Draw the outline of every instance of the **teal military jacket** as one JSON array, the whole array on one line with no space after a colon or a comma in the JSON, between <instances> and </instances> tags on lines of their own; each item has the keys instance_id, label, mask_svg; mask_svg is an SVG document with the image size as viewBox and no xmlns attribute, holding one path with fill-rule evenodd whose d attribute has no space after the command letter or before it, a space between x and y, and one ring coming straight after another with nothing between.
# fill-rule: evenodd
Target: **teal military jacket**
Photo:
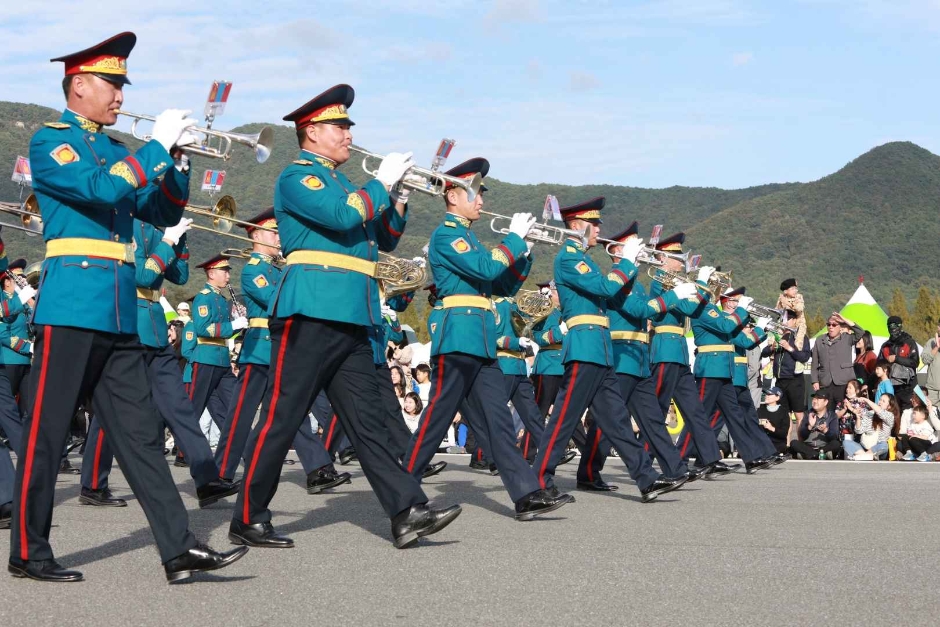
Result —
<instances>
[{"instance_id":1,"label":"teal military jacket","mask_svg":"<svg viewBox=\"0 0 940 627\"><path fill-rule=\"evenodd\" d=\"M35 324L68 326L114 333L137 334L138 317L134 259L131 253L135 218L159 226L174 225L179 222L188 197L189 176L176 171L171 157L158 141L151 140L132 156L124 145L101 132L100 126L66 109L58 123L48 123L33 136L29 147L34 188L44 221L43 237L47 244L47 258L44 262L34 318ZM126 245L122 260L101 256L102 249L71 238L109 242L112 255L115 243Z\"/></svg>"},{"instance_id":2,"label":"teal military jacket","mask_svg":"<svg viewBox=\"0 0 940 627\"><path fill-rule=\"evenodd\" d=\"M271 354L271 338L268 326L268 312L271 300L276 290L283 271L275 266L272 257L253 251L241 273L241 291L249 322L249 328L245 331L242 346L238 360L238 364L248 364L269 365Z\"/></svg>"},{"instance_id":3,"label":"teal military jacket","mask_svg":"<svg viewBox=\"0 0 940 627\"><path fill-rule=\"evenodd\" d=\"M742 328L736 332L732 338L732 344L735 348L734 367L733 385L737 387L748 387L748 364L747 351L764 342L767 336L763 329L757 327L753 329L753 333L747 333L745 327Z\"/></svg>"},{"instance_id":4,"label":"teal military jacket","mask_svg":"<svg viewBox=\"0 0 940 627\"><path fill-rule=\"evenodd\" d=\"M629 296L621 294L608 302L608 312L613 348L615 371L620 374L626 374L644 378L651 376L650 365L649 337L647 331L647 320L678 305L679 300L672 291L666 292L659 297L650 299L643 285L634 280Z\"/></svg>"},{"instance_id":5,"label":"teal military jacket","mask_svg":"<svg viewBox=\"0 0 940 627\"><path fill-rule=\"evenodd\" d=\"M744 309L738 308L736 312L726 313L713 303L708 303L700 308L699 312L692 320L692 328L697 351L693 372L697 378L733 379L735 350L732 339L739 331L755 341L757 337L753 330L741 330L748 315Z\"/></svg>"},{"instance_id":6,"label":"teal military jacket","mask_svg":"<svg viewBox=\"0 0 940 627\"><path fill-rule=\"evenodd\" d=\"M207 283L204 289L199 292L194 299L192 307L193 321L197 344L190 362L225 367L230 366L230 358L227 340L235 334L231 322L231 302L223 296L220 290Z\"/></svg>"},{"instance_id":7,"label":"teal military jacket","mask_svg":"<svg viewBox=\"0 0 940 627\"><path fill-rule=\"evenodd\" d=\"M372 180L359 190L329 160L307 151L301 151L300 157L282 172L275 186L274 204L282 251L289 261L269 307L269 315L283 318L296 314L368 327L381 326L379 286L374 277L346 266L354 265L362 270L362 261L374 262L379 259L378 253L393 251L405 227L407 212L401 217L396 210L389 211L389 196L381 182ZM323 252L345 257L324 258ZM314 256L323 262L311 262L310 255L315 252Z\"/></svg>"},{"instance_id":8,"label":"teal military jacket","mask_svg":"<svg viewBox=\"0 0 940 627\"><path fill-rule=\"evenodd\" d=\"M427 322L430 339L431 339L432 347L440 341L439 338L440 323L443 317L445 311L441 302L439 300L431 309L429 313Z\"/></svg>"},{"instance_id":9,"label":"teal military jacket","mask_svg":"<svg viewBox=\"0 0 940 627\"><path fill-rule=\"evenodd\" d=\"M168 347L168 337L166 315L161 304L157 299L165 279L176 285L184 285L189 279L188 253L185 233L181 238L179 243L175 246L163 240L163 233L148 223L135 220L134 240L135 244L136 282L138 289L137 309L138 313L137 332L143 345L158 348Z\"/></svg>"},{"instance_id":10,"label":"teal military jacket","mask_svg":"<svg viewBox=\"0 0 940 627\"><path fill-rule=\"evenodd\" d=\"M509 233L495 249L487 250L470 229L471 221L449 213L431 235L428 258L443 310L432 340L432 355L462 353L490 359L496 359L496 322L495 309L489 300L493 294L510 295L516 293L524 280L531 262L526 255L528 249L524 239Z\"/></svg>"},{"instance_id":11,"label":"teal military jacket","mask_svg":"<svg viewBox=\"0 0 940 627\"><path fill-rule=\"evenodd\" d=\"M564 366L561 359L563 335L560 327L561 317L561 311L556 308L543 320L533 326L533 337L539 348L533 367L532 375L560 376L564 374Z\"/></svg>"},{"instance_id":12,"label":"teal military jacket","mask_svg":"<svg viewBox=\"0 0 940 627\"><path fill-rule=\"evenodd\" d=\"M664 301L660 302L661 313L651 317L654 333L651 339L650 350L650 358L651 364L665 363L676 363L688 366L690 362L686 333L687 323L690 316L695 316L705 303L709 302L710 294L700 287L696 298L680 301L672 308L667 307ZM667 292L659 281L653 281L650 288L650 297L662 299Z\"/></svg>"},{"instance_id":13,"label":"teal military jacket","mask_svg":"<svg viewBox=\"0 0 940 627\"><path fill-rule=\"evenodd\" d=\"M496 342L498 363L504 375L527 375L527 365L525 359L525 351L520 343L520 339L516 334L511 322L513 313L518 311L518 307L511 298L499 297L494 300L497 320L496 327L497 338Z\"/></svg>"},{"instance_id":14,"label":"teal military jacket","mask_svg":"<svg viewBox=\"0 0 940 627\"><path fill-rule=\"evenodd\" d=\"M14 291L10 293L4 292L0 293L0 305L3 315L0 324L0 364L11 365L30 365L32 355L32 343L29 337L29 317L31 313L30 308L22 303Z\"/></svg>"},{"instance_id":15,"label":"teal military jacket","mask_svg":"<svg viewBox=\"0 0 940 627\"><path fill-rule=\"evenodd\" d=\"M554 260L554 278L560 299L563 319L569 329L563 341L562 357L563 363L582 362L613 366L613 350L607 320L607 300L628 292L638 269L627 260L618 261L609 273L604 273L587 253L587 249L578 241L567 239ZM599 323L603 317L604 324Z\"/></svg>"},{"instance_id":16,"label":"teal military jacket","mask_svg":"<svg viewBox=\"0 0 940 627\"><path fill-rule=\"evenodd\" d=\"M194 324L191 318L184 326L182 333L181 346L181 354L187 363L183 370L183 383L191 383L192 379L193 358L197 345L197 339Z\"/></svg>"}]
</instances>

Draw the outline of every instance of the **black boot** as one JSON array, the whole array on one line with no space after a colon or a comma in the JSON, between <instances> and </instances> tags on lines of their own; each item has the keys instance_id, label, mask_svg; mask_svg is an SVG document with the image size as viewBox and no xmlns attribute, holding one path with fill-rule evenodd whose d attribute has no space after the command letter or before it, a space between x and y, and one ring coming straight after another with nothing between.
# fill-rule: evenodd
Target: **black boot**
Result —
<instances>
[{"instance_id":1,"label":"black boot","mask_svg":"<svg viewBox=\"0 0 940 627\"><path fill-rule=\"evenodd\" d=\"M358 457L354 448L350 447L343 450L339 452L339 463L342 465L346 465L354 461L358 461Z\"/></svg>"},{"instance_id":2,"label":"black boot","mask_svg":"<svg viewBox=\"0 0 940 627\"><path fill-rule=\"evenodd\" d=\"M226 552L218 552L203 544L199 544L185 553L170 560L164 564L166 576L169 583L186 579L197 573L221 569L233 563L245 555L248 551L248 547L239 547Z\"/></svg>"},{"instance_id":3,"label":"black boot","mask_svg":"<svg viewBox=\"0 0 940 627\"><path fill-rule=\"evenodd\" d=\"M63 458L60 464L58 474L77 475L81 474L80 468L74 467L67 458Z\"/></svg>"},{"instance_id":4,"label":"black boot","mask_svg":"<svg viewBox=\"0 0 940 627\"><path fill-rule=\"evenodd\" d=\"M394 517L391 524L395 547L401 549L413 545L418 539L435 533L443 529L459 516L462 510L460 506L456 505L442 509L430 509L427 504L420 504L403 511Z\"/></svg>"}]
</instances>

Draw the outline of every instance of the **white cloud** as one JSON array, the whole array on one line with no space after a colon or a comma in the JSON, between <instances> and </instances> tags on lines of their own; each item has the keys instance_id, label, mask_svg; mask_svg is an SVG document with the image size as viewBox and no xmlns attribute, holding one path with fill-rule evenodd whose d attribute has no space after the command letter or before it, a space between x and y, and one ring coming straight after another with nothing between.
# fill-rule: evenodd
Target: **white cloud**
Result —
<instances>
[{"instance_id":1,"label":"white cloud","mask_svg":"<svg viewBox=\"0 0 940 627\"><path fill-rule=\"evenodd\" d=\"M750 64L753 60L754 56L753 53L748 51L749 52L743 52L735 53L732 57L732 64L737 67L738 67Z\"/></svg>"}]
</instances>

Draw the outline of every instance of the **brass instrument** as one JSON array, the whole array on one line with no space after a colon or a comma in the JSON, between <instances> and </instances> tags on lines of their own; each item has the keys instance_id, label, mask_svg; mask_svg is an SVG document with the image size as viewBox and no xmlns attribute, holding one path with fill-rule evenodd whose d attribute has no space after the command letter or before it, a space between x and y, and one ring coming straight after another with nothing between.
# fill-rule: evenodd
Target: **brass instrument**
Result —
<instances>
[{"instance_id":1,"label":"brass instrument","mask_svg":"<svg viewBox=\"0 0 940 627\"><path fill-rule=\"evenodd\" d=\"M397 295L420 289L429 283L429 278L426 264L422 264L415 260L398 258L381 252L382 259L376 263L376 278L381 282L383 298L387 299Z\"/></svg>"},{"instance_id":2,"label":"brass instrument","mask_svg":"<svg viewBox=\"0 0 940 627\"><path fill-rule=\"evenodd\" d=\"M220 253L221 256L229 258L243 259L245 260L250 259L253 249L251 248L238 249L232 248L222 249ZM286 265L286 260L278 250L276 255L273 256L273 265L280 267Z\"/></svg>"},{"instance_id":3,"label":"brass instrument","mask_svg":"<svg viewBox=\"0 0 940 627\"><path fill-rule=\"evenodd\" d=\"M758 317L766 317L778 322L782 321L785 313L785 310L760 305L754 302L752 302L747 305L746 310L748 313Z\"/></svg>"},{"instance_id":4,"label":"brass instrument","mask_svg":"<svg viewBox=\"0 0 940 627\"><path fill-rule=\"evenodd\" d=\"M443 196L448 185L459 187L466 190L469 202L473 201L483 185L483 177L478 173L468 179L448 175L431 169L418 166L412 166L401 180L400 184L409 189L434 196ZM369 158L381 160L386 156L371 152L355 145L350 145L349 150L363 155L362 166L363 171L374 178L378 172L378 168L371 169L367 166Z\"/></svg>"},{"instance_id":5,"label":"brass instrument","mask_svg":"<svg viewBox=\"0 0 940 627\"><path fill-rule=\"evenodd\" d=\"M732 271L722 272L716 270L712 273L707 282L705 289L709 291L712 296L712 300L717 301L720 296L726 291L732 287L733 279L733 275Z\"/></svg>"},{"instance_id":6,"label":"brass instrument","mask_svg":"<svg viewBox=\"0 0 940 627\"><path fill-rule=\"evenodd\" d=\"M640 252L636 260L636 264L644 264L655 267L660 267L666 264L660 259L663 257L674 259L682 263L688 270L692 254L689 250L683 253L676 253L658 250L654 248L644 246L640 248ZM623 242L601 238L597 238L599 242L605 243L605 249L610 256L615 258L622 259L624 255L612 253L611 248L624 245Z\"/></svg>"},{"instance_id":7,"label":"brass instrument","mask_svg":"<svg viewBox=\"0 0 940 627\"><path fill-rule=\"evenodd\" d=\"M31 193L22 203L18 203L0 202L0 211L19 216L20 220L20 224L12 224L4 222L0 222L0 226L14 229L24 231L30 236L34 236L42 233L43 228L43 224L38 203L35 194Z\"/></svg>"},{"instance_id":8,"label":"brass instrument","mask_svg":"<svg viewBox=\"0 0 940 627\"><path fill-rule=\"evenodd\" d=\"M235 219L237 208L236 200L231 195L223 195L213 206L185 205L184 211L195 215L206 216L212 218L212 227L193 223L190 228L200 230L212 232L251 243L256 243L253 239L247 236L237 235L230 232L235 225L246 226L250 225L254 229L267 230L277 232L276 228L259 226L242 220Z\"/></svg>"},{"instance_id":9,"label":"brass instrument","mask_svg":"<svg viewBox=\"0 0 940 627\"><path fill-rule=\"evenodd\" d=\"M43 261L37 261L28 265L24 270L24 274L27 284L35 289L38 289L41 276L42 266Z\"/></svg>"},{"instance_id":10,"label":"brass instrument","mask_svg":"<svg viewBox=\"0 0 940 627\"><path fill-rule=\"evenodd\" d=\"M695 283L695 280L687 274L682 272L666 270L659 266L649 265L647 272L649 277L662 285L664 290L670 290L683 283Z\"/></svg>"},{"instance_id":11,"label":"brass instrument","mask_svg":"<svg viewBox=\"0 0 940 627\"><path fill-rule=\"evenodd\" d=\"M237 143L252 148L258 163L264 163L270 157L274 143L274 132L268 127L263 127L257 134L246 134L215 130L208 127L191 126L185 130L204 135L203 143L179 147L183 152L196 156L201 156L226 160L230 160L233 145ZM131 128L131 133L136 139L146 142L151 140L152 136L138 133L138 124L142 121L156 121L154 116L132 113L121 110L116 110L117 114L123 115L134 119ZM212 139L217 139L218 143L213 143Z\"/></svg>"},{"instance_id":12,"label":"brass instrument","mask_svg":"<svg viewBox=\"0 0 940 627\"><path fill-rule=\"evenodd\" d=\"M563 244L566 238L571 237L579 239L583 245L587 245L587 230L574 230L543 223L535 223L524 239L535 242L559 246ZM480 213L484 215L493 216L490 227L493 232L506 235L510 232L508 226L499 229L496 225L499 220L511 221L513 217L481 210Z\"/></svg>"},{"instance_id":13,"label":"brass instrument","mask_svg":"<svg viewBox=\"0 0 940 627\"><path fill-rule=\"evenodd\" d=\"M550 295L544 294L540 291L520 290L514 299L517 308L512 311L511 324L514 331L518 337L528 337L533 327L551 314L555 307Z\"/></svg>"}]
</instances>

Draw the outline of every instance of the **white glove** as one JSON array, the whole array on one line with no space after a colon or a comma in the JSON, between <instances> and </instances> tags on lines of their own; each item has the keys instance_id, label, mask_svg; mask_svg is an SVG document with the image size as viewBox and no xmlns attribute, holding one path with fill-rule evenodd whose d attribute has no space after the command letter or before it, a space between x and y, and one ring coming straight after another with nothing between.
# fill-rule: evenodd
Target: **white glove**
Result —
<instances>
[{"instance_id":1,"label":"white glove","mask_svg":"<svg viewBox=\"0 0 940 627\"><path fill-rule=\"evenodd\" d=\"M530 240L526 240L527 250L525 254L527 256L529 256L531 252L535 245L535 242Z\"/></svg>"},{"instance_id":2,"label":"white glove","mask_svg":"<svg viewBox=\"0 0 940 627\"><path fill-rule=\"evenodd\" d=\"M178 224L167 228L164 232L163 239L171 242L174 246L178 244L181 237L190 230L193 220L183 217Z\"/></svg>"},{"instance_id":3,"label":"white glove","mask_svg":"<svg viewBox=\"0 0 940 627\"><path fill-rule=\"evenodd\" d=\"M673 292L679 300L684 300L692 298L697 294L697 289L695 285L691 283L681 283L672 289Z\"/></svg>"},{"instance_id":4,"label":"white glove","mask_svg":"<svg viewBox=\"0 0 940 627\"><path fill-rule=\"evenodd\" d=\"M771 320L769 317L758 317L754 325L762 329L765 329Z\"/></svg>"},{"instance_id":5,"label":"white glove","mask_svg":"<svg viewBox=\"0 0 940 627\"><path fill-rule=\"evenodd\" d=\"M393 321L397 321L397 312L394 310L389 308L389 310L387 314L386 314L389 318L389 319Z\"/></svg>"},{"instance_id":6,"label":"white glove","mask_svg":"<svg viewBox=\"0 0 940 627\"><path fill-rule=\"evenodd\" d=\"M428 260L424 257L420 256L412 257L412 261L419 265L419 266L423 268L426 267L427 261Z\"/></svg>"},{"instance_id":7,"label":"white glove","mask_svg":"<svg viewBox=\"0 0 940 627\"><path fill-rule=\"evenodd\" d=\"M241 316L232 320L231 322L233 330L236 331L244 329L248 327L248 321L246 317Z\"/></svg>"},{"instance_id":8,"label":"white glove","mask_svg":"<svg viewBox=\"0 0 940 627\"><path fill-rule=\"evenodd\" d=\"M174 166L179 172L184 173L188 173L190 166L190 160L188 156L183 152L178 159L174 160Z\"/></svg>"},{"instance_id":9,"label":"white glove","mask_svg":"<svg viewBox=\"0 0 940 627\"><path fill-rule=\"evenodd\" d=\"M376 174L376 179L380 181L385 187L390 188L397 183L414 164L411 152L405 153L398 153L394 152L387 155L382 161Z\"/></svg>"},{"instance_id":10,"label":"white glove","mask_svg":"<svg viewBox=\"0 0 940 627\"><path fill-rule=\"evenodd\" d=\"M158 141L168 152L174 146L188 127L193 126L198 123L195 119L187 117L191 112L190 110L168 109L163 112L156 117L151 134L152 139Z\"/></svg>"},{"instance_id":11,"label":"white glove","mask_svg":"<svg viewBox=\"0 0 940 627\"><path fill-rule=\"evenodd\" d=\"M520 346L524 349L530 349L534 344L534 342L528 338L524 337L520 337L519 342Z\"/></svg>"},{"instance_id":12,"label":"white glove","mask_svg":"<svg viewBox=\"0 0 940 627\"><path fill-rule=\"evenodd\" d=\"M35 343L29 342L25 345L26 350L28 353L32 353L34 344Z\"/></svg>"},{"instance_id":13,"label":"white glove","mask_svg":"<svg viewBox=\"0 0 940 627\"><path fill-rule=\"evenodd\" d=\"M32 286L28 286L24 288L14 287L19 299L22 304L27 304L30 299L34 298L37 292Z\"/></svg>"},{"instance_id":14,"label":"white glove","mask_svg":"<svg viewBox=\"0 0 940 627\"><path fill-rule=\"evenodd\" d=\"M748 307L753 301L753 298L741 295L739 298L739 304L738 302L739 307L744 308L746 311Z\"/></svg>"},{"instance_id":15,"label":"white glove","mask_svg":"<svg viewBox=\"0 0 940 627\"><path fill-rule=\"evenodd\" d=\"M643 239L639 238L630 238L623 246L622 253L623 259L627 260L635 265L638 256L643 245Z\"/></svg>"},{"instance_id":16,"label":"white glove","mask_svg":"<svg viewBox=\"0 0 940 627\"><path fill-rule=\"evenodd\" d=\"M410 189L399 186L394 187L389 194L392 206L399 204L407 204L410 194Z\"/></svg>"},{"instance_id":17,"label":"white glove","mask_svg":"<svg viewBox=\"0 0 940 627\"><path fill-rule=\"evenodd\" d=\"M383 303L380 310L383 317L387 315L388 315L391 310L390 306L386 304Z\"/></svg>"},{"instance_id":18,"label":"white glove","mask_svg":"<svg viewBox=\"0 0 940 627\"><path fill-rule=\"evenodd\" d=\"M560 330L563 335L566 335L568 331L568 327L563 321L558 324Z\"/></svg>"},{"instance_id":19,"label":"white glove","mask_svg":"<svg viewBox=\"0 0 940 627\"><path fill-rule=\"evenodd\" d=\"M180 148L201 143L200 137L196 134L188 130L184 130L177 140L175 145Z\"/></svg>"},{"instance_id":20,"label":"white glove","mask_svg":"<svg viewBox=\"0 0 940 627\"><path fill-rule=\"evenodd\" d=\"M513 215L510 224L509 231L523 239L524 239L537 220L529 213L517 213Z\"/></svg>"},{"instance_id":21,"label":"white glove","mask_svg":"<svg viewBox=\"0 0 940 627\"><path fill-rule=\"evenodd\" d=\"M697 280L706 283L716 269L710 266L703 266L698 270Z\"/></svg>"}]
</instances>

